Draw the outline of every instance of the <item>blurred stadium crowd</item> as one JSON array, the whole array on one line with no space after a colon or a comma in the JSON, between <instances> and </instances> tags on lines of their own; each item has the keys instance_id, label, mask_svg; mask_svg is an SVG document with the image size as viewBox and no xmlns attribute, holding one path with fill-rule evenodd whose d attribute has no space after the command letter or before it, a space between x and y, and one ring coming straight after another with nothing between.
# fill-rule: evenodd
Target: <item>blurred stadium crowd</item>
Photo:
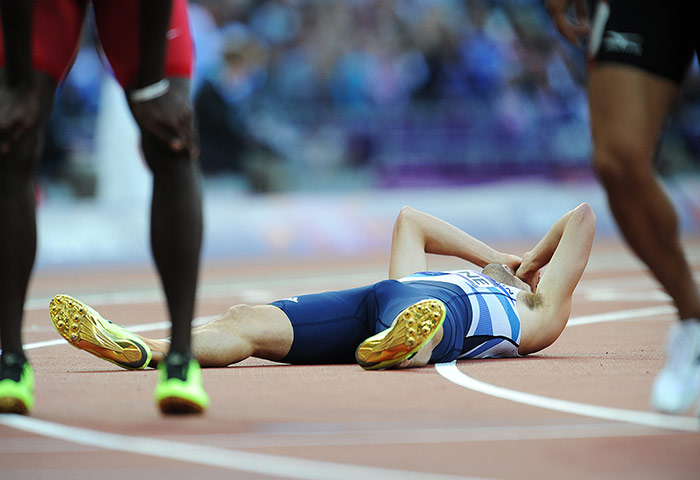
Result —
<instances>
[{"instance_id":1,"label":"blurred stadium crowd","mask_svg":"<svg viewBox=\"0 0 700 480\"><path fill-rule=\"evenodd\" d=\"M539 0L192 0L190 13L197 57L192 93L200 137L202 170L209 176L239 177L245 189L257 192L311 189L454 185L506 175L590 176L590 145L585 88L585 60L582 52L570 47L557 36ZM62 179L79 165L89 165L104 73L89 27L73 70L61 88L52 120L42 170L45 178ZM700 153L700 86L695 66L681 108L673 120L661 158L663 171L697 170Z\"/></svg>"}]
</instances>

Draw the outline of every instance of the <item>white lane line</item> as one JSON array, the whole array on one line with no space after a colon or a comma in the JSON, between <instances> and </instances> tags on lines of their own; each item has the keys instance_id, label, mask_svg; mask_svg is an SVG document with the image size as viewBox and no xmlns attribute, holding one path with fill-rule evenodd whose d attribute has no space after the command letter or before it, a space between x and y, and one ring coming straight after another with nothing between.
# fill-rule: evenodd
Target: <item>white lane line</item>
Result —
<instances>
[{"instance_id":1,"label":"white lane line","mask_svg":"<svg viewBox=\"0 0 700 480\"><path fill-rule=\"evenodd\" d=\"M246 301L253 301L265 297L266 301L278 299L272 297L274 289L282 289L287 290L290 286L312 293L318 289L327 289L328 285L341 288L345 285L356 285L373 283L380 280L383 274L378 272L358 273L346 273L330 274L304 278L289 278L259 279L235 281L218 284L203 284L198 288L197 299L214 299L235 297L242 298ZM128 291L100 293L69 294L90 305L125 305L164 302L164 296L161 290L155 288L136 291ZM38 297L29 299L25 303L25 310L46 310L52 297Z\"/></svg>"},{"instance_id":2,"label":"white lane line","mask_svg":"<svg viewBox=\"0 0 700 480\"><path fill-rule=\"evenodd\" d=\"M35 418L17 415L7 414L0 416L0 424L35 434L83 445L168 459L208 466L272 476L276 478L287 478L307 480L326 480L330 478L341 480L355 480L359 478L379 478L391 480L477 480L476 477L466 477L426 472L417 472L304 459L221 448L153 438L131 436L102 432L69 426Z\"/></svg>"},{"instance_id":3,"label":"white lane line","mask_svg":"<svg viewBox=\"0 0 700 480\"><path fill-rule=\"evenodd\" d=\"M630 423L652 427L687 431L692 432L700 432L700 420L696 418L659 414L651 412L639 411L593 405L556 399L518 391L496 386L479 381L465 374L457 368L455 361L448 363L439 364L435 366L438 373L451 382L472 390L496 397L520 403L562 412L591 417Z\"/></svg>"},{"instance_id":4,"label":"white lane line","mask_svg":"<svg viewBox=\"0 0 700 480\"><path fill-rule=\"evenodd\" d=\"M676 432L660 432L657 428L612 422L611 423L501 426L473 426L460 429L442 428L421 428L405 429L399 428L376 431L372 430L345 430L341 428L333 432L302 432L285 434L272 433L221 434L194 436L188 435L183 438L191 441L197 438L197 443L215 445L219 442L229 448L278 448L298 446L312 447L321 446L391 445L414 444L476 443L491 442L533 440L576 439L655 436L677 434Z\"/></svg>"},{"instance_id":5,"label":"white lane line","mask_svg":"<svg viewBox=\"0 0 700 480\"><path fill-rule=\"evenodd\" d=\"M688 431L695 432L700 432L700 419L673 415L667 415L651 412L629 410L567 401L531 394L496 386L479 381L459 370L454 362L435 365L437 372L451 382L475 391L507 400L553 410L597 418L620 421L653 427ZM584 325L601 322L627 320L673 313L677 310L670 306L659 306L646 308L605 313L574 318L569 321L567 327Z\"/></svg>"},{"instance_id":6,"label":"white lane line","mask_svg":"<svg viewBox=\"0 0 700 480\"><path fill-rule=\"evenodd\" d=\"M675 431L662 431L644 426L614 422L601 423L571 423L563 424L496 426L466 426L459 428L398 428L387 428L379 430L349 429L338 427L334 430L314 431L300 431L292 433L268 432L244 433L196 434L168 435L168 440L179 442L192 442L199 445L232 449L285 448L294 447L361 446L373 445L377 446L415 444L476 443L510 441L576 439L678 435ZM95 451L97 447L88 445L81 449L77 446L56 442L50 438L17 437L1 439L0 444L4 453L23 454L77 452Z\"/></svg>"},{"instance_id":7,"label":"white lane line","mask_svg":"<svg viewBox=\"0 0 700 480\"><path fill-rule=\"evenodd\" d=\"M625 320L634 320L643 317L657 316L675 313L676 309L669 305L652 307L604 313L578 317L570 319L566 327L577 326L601 322Z\"/></svg>"},{"instance_id":8,"label":"white lane line","mask_svg":"<svg viewBox=\"0 0 700 480\"><path fill-rule=\"evenodd\" d=\"M672 301L671 297L663 292L657 291L628 291L624 292L620 291L591 291L584 294L586 301L593 302L612 302L616 303L623 302L667 302Z\"/></svg>"}]
</instances>

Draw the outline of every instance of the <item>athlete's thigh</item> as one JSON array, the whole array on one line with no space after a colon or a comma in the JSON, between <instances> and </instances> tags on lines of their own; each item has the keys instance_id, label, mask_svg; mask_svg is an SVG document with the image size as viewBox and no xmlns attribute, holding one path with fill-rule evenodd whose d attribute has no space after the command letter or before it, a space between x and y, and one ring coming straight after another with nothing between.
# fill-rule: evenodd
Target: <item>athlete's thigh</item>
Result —
<instances>
[{"instance_id":1,"label":"athlete's thigh","mask_svg":"<svg viewBox=\"0 0 700 480\"><path fill-rule=\"evenodd\" d=\"M79 42L86 14L87 0L35 0L31 42L32 46L32 67L36 70L44 73L58 83L63 79L71 65L79 46ZM5 51L1 25L0 27L0 66L5 64Z\"/></svg>"},{"instance_id":2,"label":"athlete's thigh","mask_svg":"<svg viewBox=\"0 0 700 480\"><path fill-rule=\"evenodd\" d=\"M289 317L280 309L271 305L259 305L245 308L250 309L243 314L253 320L242 322L236 324L234 333L248 339L254 347L254 356L270 360L279 361L287 355L293 342L293 329Z\"/></svg>"},{"instance_id":3,"label":"athlete's thigh","mask_svg":"<svg viewBox=\"0 0 700 480\"><path fill-rule=\"evenodd\" d=\"M275 302L271 304L283 311L290 320L293 330L293 342L288 354L282 361L297 364L346 363L353 363L355 350L360 343L372 334L372 319L376 317L376 304L373 293L374 285L332 292L328 292L297 296Z\"/></svg>"},{"instance_id":4,"label":"athlete's thigh","mask_svg":"<svg viewBox=\"0 0 700 480\"><path fill-rule=\"evenodd\" d=\"M127 87L134 80L138 70L140 59L140 36L141 26L139 6L142 0L93 0L96 25L101 45L116 78L123 87ZM188 20L186 0L173 0L172 10L169 29L167 33L167 43L165 55L164 72L167 77L177 77L190 78L192 71L194 54L192 38Z\"/></svg>"},{"instance_id":5,"label":"athlete's thigh","mask_svg":"<svg viewBox=\"0 0 700 480\"><path fill-rule=\"evenodd\" d=\"M638 69L620 64L606 64L596 68L590 73L589 86L589 100L592 136L596 147L610 150L620 158L634 160L644 156L651 160L659 139L659 135L665 121L679 95L679 87L671 81Z\"/></svg>"}]
</instances>

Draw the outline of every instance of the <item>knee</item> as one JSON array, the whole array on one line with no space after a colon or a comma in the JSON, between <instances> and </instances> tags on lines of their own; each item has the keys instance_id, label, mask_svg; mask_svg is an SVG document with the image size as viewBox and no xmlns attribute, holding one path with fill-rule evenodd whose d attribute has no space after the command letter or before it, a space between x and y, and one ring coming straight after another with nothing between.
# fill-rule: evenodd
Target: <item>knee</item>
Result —
<instances>
[{"instance_id":1,"label":"knee","mask_svg":"<svg viewBox=\"0 0 700 480\"><path fill-rule=\"evenodd\" d=\"M253 308L252 306L245 304L240 304L229 307L224 314L219 320L225 322L229 324L239 324L244 323L248 320L252 318Z\"/></svg>"},{"instance_id":2,"label":"knee","mask_svg":"<svg viewBox=\"0 0 700 480\"><path fill-rule=\"evenodd\" d=\"M224 314L217 318L209 324L205 325L208 329L212 328L221 335L233 335L237 337L245 336L247 331L255 324L254 319L254 311L252 306L244 304L240 304L229 307Z\"/></svg>"},{"instance_id":3,"label":"knee","mask_svg":"<svg viewBox=\"0 0 700 480\"><path fill-rule=\"evenodd\" d=\"M171 79L171 86L166 96L158 100L140 103L130 103L131 112L139 127L141 136L141 144L147 164L155 174L181 171L191 169L194 161L197 157L197 150L194 129L192 106L189 97L189 83L182 79Z\"/></svg>"},{"instance_id":4,"label":"knee","mask_svg":"<svg viewBox=\"0 0 700 480\"><path fill-rule=\"evenodd\" d=\"M131 112L139 128L140 133L144 141L156 140L167 149L167 142L174 134L185 135L192 135L194 131L194 120L192 107L188 99L171 99L170 101L156 102L147 102L140 105L131 107ZM169 108L169 104L176 106Z\"/></svg>"},{"instance_id":5,"label":"knee","mask_svg":"<svg viewBox=\"0 0 700 480\"><path fill-rule=\"evenodd\" d=\"M2 169L0 176L5 184L2 188L6 189L21 187L31 181L32 176L40 157L42 141L41 136L38 132L33 131L24 136L9 152L0 156L0 165Z\"/></svg>"},{"instance_id":6,"label":"knee","mask_svg":"<svg viewBox=\"0 0 700 480\"><path fill-rule=\"evenodd\" d=\"M154 175L173 175L184 174L188 176L196 171L198 167L198 161L191 151L175 151L169 146L164 139L159 137L143 128L141 128L141 147L145 162Z\"/></svg>"},{"instance_id":7,"label":"knee","mask_svg":"<svg viewBox=\"0 0 700 480\"><path fill-rule=\"evenodd\" d=\"M628 185L638 185L654 177L653 167L654 147L647 145L640 139L632 139L619 138L596 142L593 159L595 170L602 182L607 186Z\"/></svg>"}]
</instances>

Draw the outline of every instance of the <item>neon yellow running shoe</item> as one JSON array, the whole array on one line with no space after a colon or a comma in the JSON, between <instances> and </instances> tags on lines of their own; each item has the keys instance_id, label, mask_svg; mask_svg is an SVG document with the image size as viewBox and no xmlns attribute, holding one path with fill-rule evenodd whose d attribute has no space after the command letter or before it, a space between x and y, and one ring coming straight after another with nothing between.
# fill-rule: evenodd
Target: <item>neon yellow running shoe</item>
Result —
<instances>
[{"instance_id":1,"label":"neon yellow running shoe","mask_svg":"<svg viewBox=\"0 0 700 480\"><path fill-rule=\"evenodd\" d=\"M437 332L444 321L447 309L442 301L435 299L427 299L418 302L404 309L396 318L391 327L367 339L358 346L355 354L357 363L363 368L368 370L389 368L413 357Z\"/></svg>"},{"instance_id":2,"label":"neon yellow running shoe","mask_svg":"<svg viewBox=\"0 0 700 480\"><path fill-rule=\"evenodd\" d=\"M3 355L0 359L0 413L9 413L28 414L34 406L34 378L33 371L29 363L18 355L9 353Z\"/></svg>"},{"instance_id":3,"label":"neon yellow running shoe","mask_svg":"<svg viewBox=\"0 0 700 480\"><path fill-rule=\"evenodd\" d=\"M200 414L209 406L210 400L202 385L202 377L199 363L188 355L177 353L171 353L158 366L158 381L155 391L155 398L160 410L164 414Z\"/></svg>"},{"instance_id":4,"label":"neon yellow running shoe","mask_svg":"<svg viewBox=\"0 0 700 480\"><path fill-rule=\"evenodd\" d=\"M151 359L152 354L150 348L139 338L124 328L105 319L97 312L87 305L67 295L57 295L51 300L49 310L51 320L58 333L72 345L79 349L84 350L102 359L106 360L126 369L143 369L147 367Z\"/></svg>"}]
</instances>

